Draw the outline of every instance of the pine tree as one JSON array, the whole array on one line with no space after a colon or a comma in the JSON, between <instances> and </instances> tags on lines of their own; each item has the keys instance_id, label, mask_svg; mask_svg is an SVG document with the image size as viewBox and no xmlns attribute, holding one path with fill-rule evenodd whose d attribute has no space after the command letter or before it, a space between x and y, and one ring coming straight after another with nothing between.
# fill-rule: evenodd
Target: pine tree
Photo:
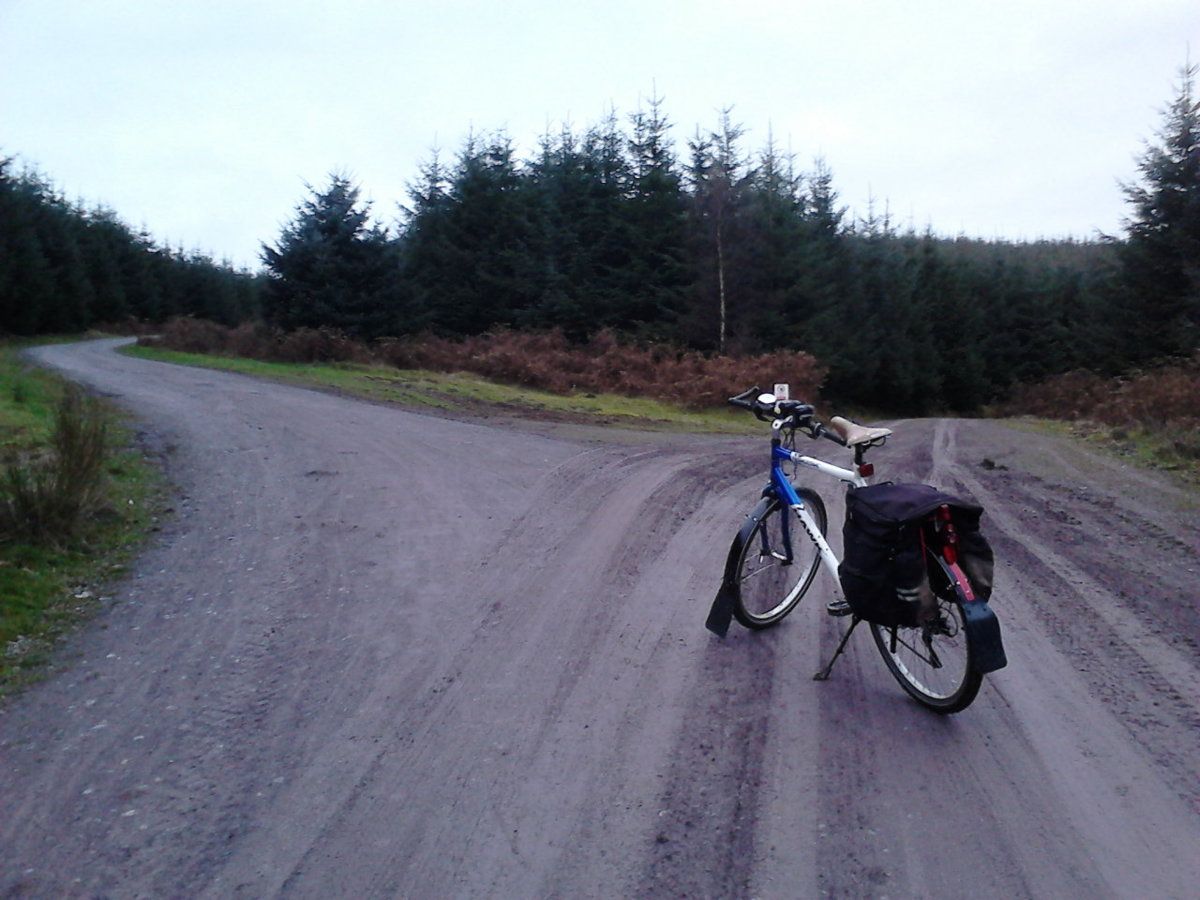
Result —
<instances>
[{"instance_id":1,"label":"pine tree","mask_svg":"<svg viewBox=\"0 0 1200 900\"><path fill-rule=\"evenodd\" d=\"M767 143L759 155L758 164L751 174L745 212L744 245L740 254L745 275L743 280L746 331L753 334L755 346L776 347L786 344L791 330L788 316L794 312L796 289L801 280L807 234L801 176L796 173L792 156L780 152L769 134Z\"/></svg>"},{"instance_id":2,"label":"pine tree","mask_svg":"<svg viewBox=\"0 0 1200 900\"><path fill-rule=\"evenodd\" d=\"M418 180L408 185L409 205L401 208L402 222L398 243L402 276L398 283L404 293L399 296L398 333L413 333L432 329L437 317L436 309L441 301L441 277L453 264L451 260L450 231L453 202L450 193L450 174L442 164L439 151L435 148L429 161L421 165Z\"/></svg>"},{"instance_id":3,"label":"pine tree","mask_svg":"<svg viewBox=\"0 0 1200 900\"><path fill-rule=\"evenodd\" d=\"M662 108L663 99L653 95L646 110L639 110L630 117L633 130L628 142L631 171L630 199L626 205L631 241L631 253L627 276L627 303L626 320L638 324L642 330L661 337L668 333L683 309L688 283L687 210L681 176L669 136L670 124Z\"/></svg>"},{"instance_id":4,"label":"pine tree","mask_svg":"<svg viewBox=\"0 0 1200 900\"><path fill-rule=\"evenodd\" d=\"M734 261L740 248L743 207L751 177L739 145L744 130L733 122L728 108L721 113L719 130L702 137L698 134L689 144L691 159L689 170L693 216L693 230L697 240L696 263L697 267L696 298L699 307L693 311L694 322L703 325L715 315L715 329L709 328L711 337L694 334L693 339L724 354L730 334L730 317L739 313L740 286L736 282L741 273Z\"/></svg>"},{"instance_id":5,"label":"pine tree","mask_svg":"<svg viewBox=\"0 0 1200 900\"><path fill-rule=\"evenodd\" d=\"M423 246L429 254L422 260L411 259L422 279L413 288L434 301L436 330L456 334L476 334L498 325L511 326L526 319L544 293L545 283L536 193L518 168L509 137L500 133L485 141L469 136L450 179L449 198L436 245Z\"/></svg>"},{"instance_id":6,"label":"pine tree","mask_svg":"<svg viewBox=\"0 0 1200 900\"><path fill-rule=\"evenodd\" d=\"M1127 304L1123 322L1129 339L1125 349L1130 360L1141 361L1159 356L1187 354L1196 348L1200 336L1200 99L1194 94L1198 65L1182 66L1177 94L1164 113L1158 144L1148 144L1138 163L1141 181L1123 187L1133 215L1126 220L1127 240L1121 255Z\"/></svg>"},{"instance_id":7,"label":"pine tree","mask_svg":"<svg viewBox=\"0 0 1200 900\"><path fill-rule=\"evenodd\" d=\"M269 321L284 328L329 326L360 338L374 338L395 330L395 315L388 292L396 271L393 249L383 228L370 222L370 202L360 202L360 189L344 175L334 173L326 190L318 192L309 186L313 196L298 206L294 220L285 227L275 247L263 244L261 258L270 271L264 297L264 313Z\"/></svg>"}]
</instances>

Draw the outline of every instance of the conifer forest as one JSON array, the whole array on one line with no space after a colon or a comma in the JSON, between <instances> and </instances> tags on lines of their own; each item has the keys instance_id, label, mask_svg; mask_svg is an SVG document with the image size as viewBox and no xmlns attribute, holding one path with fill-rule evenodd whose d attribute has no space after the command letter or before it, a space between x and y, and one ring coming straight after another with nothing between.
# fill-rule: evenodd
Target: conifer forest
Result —
<instances>
[{"instance_id":1,"label":"conifer forest","mask_svg":"<svg viewBox=\"0 0 1200 900\"><path fill-rule=\"evenodd\" d=\"M229 325L257 319L282 330L325 327L362 340L425 334L463 338L496 329L560 331L574 342L608 329L628 341L722 355L804 350L828 369L823 395L901 414L973 410L1023 385L1076 369L1111 375L1193 355L1200 343L1200 104L1195 92L1196 66L1184 66L1154 136L1146 136L1135 180L1122 186L1128 211L1123 233L1080 240L1005 241L945 236L898 227L882 203L854 216L839 202L832 160L802 167L772 141L752 149L730 113L679 141L661 100L627 116L610 115L583 130L564 126L541 137L535 151L522 159L506 133L472 133L452 155L431 154L409 182L409 197L399 210L374 210L352 178L338 171L308 189L280 234L263 238L261 272L238 271L203 254L161 247L108 211L69 203L42 174L0 159L0 333L27 335L81 331L97 325L190 316Z\"/></svg>"}]
</instances>

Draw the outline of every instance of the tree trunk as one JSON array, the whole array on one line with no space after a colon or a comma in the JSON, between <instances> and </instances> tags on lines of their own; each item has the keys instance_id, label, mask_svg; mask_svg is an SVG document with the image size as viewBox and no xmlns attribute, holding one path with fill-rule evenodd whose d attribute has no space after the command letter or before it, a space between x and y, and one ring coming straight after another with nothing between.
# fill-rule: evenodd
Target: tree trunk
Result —
<instances>
[{"instance_id":1,"label":"tree trunk","mask_svg":"<svg viewBox=\"0 0 1200 900\"><path fill-rule=\"evenodd\" d=\"M724 355L726 340L726 304L725 277L723 259L723 247L721 230L719 226L716 235L716 241L718 272L719 300L719 341L718 348L720 354Z\"/></svg>"}]
</instances>

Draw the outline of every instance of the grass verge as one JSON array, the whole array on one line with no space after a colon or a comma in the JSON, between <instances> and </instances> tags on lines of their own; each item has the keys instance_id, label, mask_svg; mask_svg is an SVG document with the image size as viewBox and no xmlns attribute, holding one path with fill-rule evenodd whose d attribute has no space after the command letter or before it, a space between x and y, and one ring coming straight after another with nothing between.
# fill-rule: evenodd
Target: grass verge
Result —
<instances>
[{"instance_id":1,"label":"grass verge","mask_svg":"<svg viewBox=\"0 0 1200 900\"><path fill-rule=\"evenodd\" d=\"M1105 455L1137 468L1166 471L1191 488L1200 488L1200 461L1195 448L1198 435L1194 430L1149 430L1137 427L1118 427L1087 421L1069 421L1021 416L999 419L1009 426L1075 441L1082 441L1089 447Z\"/></svg>"},{"instance_id":2,"label":"grass verge","mask_svg":"<svg viewBox=\"0 0 1200 900\"><path fill-rule=\"evenodd\" d=\"M102 407L107 420L110 450L103 463L103 492L73 539L66 541L36 541L24 535L0 540L0 698L39 676L57 639L99 606L102 585L121 570L152 528L162 507L165 485L157 469L133 445L133 436L110 407ZM5 461L43 456L51 442L55 410L67 386L61 379L22 360L18 351L29 344L0 343L0 456Z\"/></svg>"},{"instance_id":3,"label":"grass verge","mask_svg":"<svg viewBox=\"0 0 1200 900\"><path fill-rule=\"evenodd\" d=\"M606 394L579 393L566 395L500 383L470 373L445 373L349 363L309 364L283 363L166 350L132 344L122 351L146 359L224 370L297 385L327 389L373 401L448 413L483 414L663 431L721 434L761 434L763 426L741 411L730 409L694 410L657 400Z\"/></svg>"},{"instance_id":4,"label":"grass verge","mask_svg":"<svg viewBox=\"0 0 1200 900\"><path fill-rule=\"evenodd\" d=\"M500 383L469 373L452 374L352 363L307 364L265 362L251 359L174 351L133 345L123 351L142 358L230 371L292 384L332 390L365 399L454 414L506 416L672 432L762 436L764 426L740 411L720 408L699 411L651 399L607 394L578 393L566 395ZM1149 430L1138 427L1116 427L1089 422L1024 417L1008 419L1009 423L1087 442L1090 446L1138 467L1171 471L1187 483L1200 485L1200 451L1195 430ZM836 412L862 422L877 422L891 417L877 411L843 409ZM1007 414L990 409L989 415L1003 417Z\"/></svg>"}]
</instances>

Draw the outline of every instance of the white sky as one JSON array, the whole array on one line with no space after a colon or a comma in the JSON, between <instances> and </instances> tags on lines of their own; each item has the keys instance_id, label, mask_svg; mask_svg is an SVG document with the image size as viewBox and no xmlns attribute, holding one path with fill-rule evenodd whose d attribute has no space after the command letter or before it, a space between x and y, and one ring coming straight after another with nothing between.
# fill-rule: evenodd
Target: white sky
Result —
<instances>
[{"instance_id":1,"label":"white sky","mask_svg":"<svg viewBox=\"0 0 1200 900\"><path fill-rule=\"evenodd\" d=\"M1154 135L1188 53L1200 53L1199 0L951 0L741 0L687 2L547 0L409 2L392 0L0 0L0 152L37 167L70 197L110 206L133 227L145 226L159 240L257 268L260 241L273 241L305 194L304 182L322 186L332 170L346 170L360 182L378 217L389 223L435 143L452 159L467 132L506 128L525 154L548 126L594 124L611 105L624 117L656 88L672 123L680 157L696 127L713 128L724 105L747 130L746 149L760 149L770 130L806 171L817 154L826 157L844 204L865 215L868 195L888 204L897 223L944 234L1019 239L1117 233L1125 209L1117 179L1132 180L1141 143Z\"/></svg>"}]
</instances>

